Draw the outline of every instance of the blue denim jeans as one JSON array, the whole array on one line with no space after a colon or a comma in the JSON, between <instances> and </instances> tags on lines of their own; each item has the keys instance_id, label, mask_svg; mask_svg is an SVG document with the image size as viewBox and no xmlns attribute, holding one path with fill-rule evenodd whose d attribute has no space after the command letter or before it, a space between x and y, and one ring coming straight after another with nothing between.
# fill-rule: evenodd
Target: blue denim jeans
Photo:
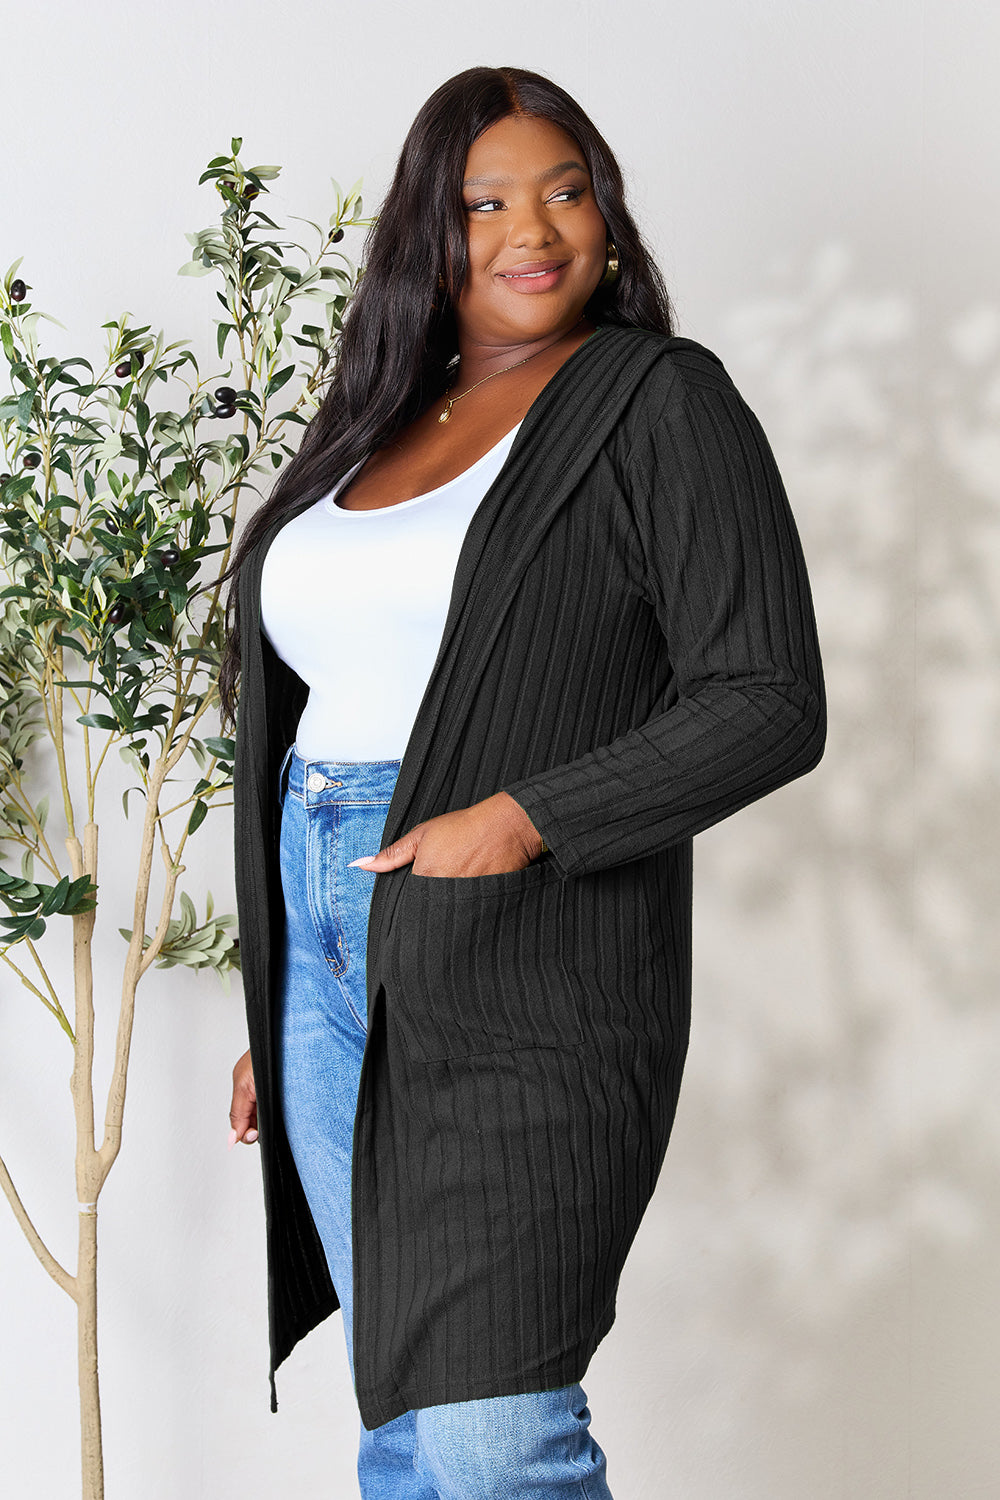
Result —
<instances>
[{"instance_id":1,"label":"blue denim jeans","mask_svg":"<svg viewBox=\"0 0 1000 1500\"><path fill-rule=\"evenodd\" d=\"M351 1194L352 1143L360 1070L366 1035L366 950L368 915L375 874L349 865L357 857L378 852L400 761L304 761L292 748L282 778L281 875L287 917L279 1032L281 1097L286 1132L341 1304L349 1365L353 1380ZM413 1410L369 1432L360 1424L358 1473L363 1500L609 1500L605 1455L589 1434L590 1415L581 1385L553 1390L446 1404Z\"/></svg>"}]
</instances>

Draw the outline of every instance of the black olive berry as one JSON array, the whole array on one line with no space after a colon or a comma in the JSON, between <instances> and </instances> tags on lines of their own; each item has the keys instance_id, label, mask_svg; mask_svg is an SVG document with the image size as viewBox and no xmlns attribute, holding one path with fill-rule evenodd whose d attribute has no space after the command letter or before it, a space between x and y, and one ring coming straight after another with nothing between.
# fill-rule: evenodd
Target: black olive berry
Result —
<instances>
[{"instance_id":1,"label":"black olive berry","mask_svg":"<svg viewBox=\"0 0 1000 1500\"><path fill-rule=\"evenodd\" d=\"M169 548L161 551L159 555L160 559L164 566L171 567L177 563L180 559L180 552L174 548Z\"/></svg>"},{"instance_id":2,"label":"black olive berry","mask_svg":"<svg viewBox=\"0 0 1000 1500\"><path fill-rule=\"evenodd\" d=\"M0 474L0 485L2 485L9 481L12 477L10 473L6 472Z\"/></svg>"},{"instance_id":3,"label":"black olive berry","mask_svg":"<svg viewBox=\"0 0 1000 1500\"><path fill-rule=\"evenodd\" d=\"M119 378L124 379L130 376L133 372L132 362L134 359L136 370L140 369L144 362L144 356L141 351L136 350L131 352L130 356L115 367L115 373Z\"/></svg>"},{"instance_id":4,"label":"black olive berry","mask_svg":"<svg viewBox=\"0 0 1000 1500\"><path fill-rule=\"evenodd\" d=\"M226 419L232 417L235 413L236 409L234 405L228 404L221 404L215 407L213 414L216 418Z\"/></svg>"},{"instance_id":5,"label":"black olive berry","mask_svg":"<svg viewBox=\"0 0 1000 1500\"><path fill-rule=\"evenodd\" d=\"M332 243L338 243L344 239L344 232L342 228L338 228L331 237Z\"/></svg>"},{"instance_id":6,"label":"black olive berry","mask_svg":"<svg viewBox=\"0 0 1000 1500\"><path fill-rule=\"evenodd\" d=\"M214 393L216 402L222 405L235 405L237 398L237 394L236 390L227 386L216 389Z\"/></svg>"},{"instance_id":7,"label":"black olive berry","mask_svg":"<svg viewBox=\"0 0 1000 1500\"><path fill-rule=\"evenodd\" d=\"M251 201L259 195L260 189L252 184L247 183L244 187L243 192L243 199L247 202Z\"/></svg>"},{"instance_id":8,"label":"black olive berry","mask_svg":"<svg viewBox=\"0 0 1000 1500\"><path fill-rule=\"evenodd\" d=\"M13 281L10 288L10 296L12 301L17 302L23 301L26 295L27 290L26 283L20 278Z\"/></svg>"},{"instance_id":9,"label":"black olive berry","mask_svg":"<svg viewBox=\"0 0 1000 1500\"><path fill-rule=\"evenodd\" d=\"M40 466L41 462L41 456L38 452L32 451L25 453L22 459L22 466L29 469L34 469Z\"/></svg>"},{"instance_id":10,"label":"black olive berry","mask_svg":"<svg viewBox=\"0 0 1000 1500\"><path fill-rule=\"evenodd\" d=\"M107 613L107 619L110 623L117 624L122 622L126 616L127 610L125 603L120 600L111 606Z\"/></svg>"},{"instance_id":11,"label":"black olive berry","mask_svg":"<svg viewBox=\"0 0 1000 1500\"><path fill-rule=\"evenodd\" d=\"M119 526L113 519L107 518L104 523L105 528L110 534L115 535L119 534Z\"/></svg>"}]
</instances>

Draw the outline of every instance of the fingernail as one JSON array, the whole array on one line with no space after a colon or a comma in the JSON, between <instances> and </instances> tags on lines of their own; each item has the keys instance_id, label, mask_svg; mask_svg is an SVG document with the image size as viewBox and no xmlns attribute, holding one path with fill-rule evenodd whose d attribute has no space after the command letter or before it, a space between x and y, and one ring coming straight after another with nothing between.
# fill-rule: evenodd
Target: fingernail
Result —
<instances>
[{"instance_id":1,"label":"fingernail","mask_svg":"<svg viewBox=\"0 0 1000 1500\"><path fill-rule=\"evenodd\" d=\"M257 1141L258 1137L258 1133L256 1129L252 1129L247 1131L243 1139L246 1144L251 1144Z\"/></svg>"},{"instance_id":2,"label":"fingernail","mask_svg":"<svg viewBox=\"0 0 1000 1500\"><path fill-rule=\"evenodd\" d=\"M349 862L348 867L370 864L378 856L366 856Z\"/></svg>"},{"instance_id":3,"label":"fingernail","mask_svg":"<svg viewBox=\"0 0 1000 1500\"><path fill-rule=\"evenodd\" d=\"M232 1150L237 1140L237 1134L235 1128L230 1130L227 1150Z\"/></svg>"}]
</instances>

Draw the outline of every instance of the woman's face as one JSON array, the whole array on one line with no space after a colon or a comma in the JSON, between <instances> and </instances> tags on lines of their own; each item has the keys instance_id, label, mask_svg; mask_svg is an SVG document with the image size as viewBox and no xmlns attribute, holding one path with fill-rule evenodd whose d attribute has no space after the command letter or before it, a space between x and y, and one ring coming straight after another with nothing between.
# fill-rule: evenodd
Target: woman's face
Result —
<instances>
[{"instance_id":1,"label":"woman's face","mask_svg":"<svg viewBox=\"0 0 1000 1500\"><path fill-rule=\"evenodd\" d=\"M547 119L510 115L485 131L468 150L462 193L467 227L468 271L455 309L461 335L477 342L500 345L523 343L573 327L602 277L606 262L607 228L596 203L582 151L575 140Z\"/></svg>"}]
</instances>

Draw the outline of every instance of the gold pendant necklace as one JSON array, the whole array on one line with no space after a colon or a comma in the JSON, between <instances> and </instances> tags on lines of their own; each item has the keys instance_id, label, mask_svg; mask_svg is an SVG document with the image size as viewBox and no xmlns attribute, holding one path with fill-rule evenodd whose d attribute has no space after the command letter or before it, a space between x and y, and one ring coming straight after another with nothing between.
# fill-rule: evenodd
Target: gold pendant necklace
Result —
<instances>
[{"instance_id":1,"label":"gold pendant necklace","mask_svg":"<svg viewBox=\"0 0 1000 1500\"><path fill-rule=\"evenodd\" d=\"M529 361L561 340L557 340L545 347L503 369L492 372L467 390L454 397L448 398L445 408L440 414L438 418L439 423L445 423L449 420L452 408L456 402L472 392L488 380L500 374L507 373ZM578 325L584 320L582 315L568 332L573 332Z\"/></svg>"}]
</instances>

